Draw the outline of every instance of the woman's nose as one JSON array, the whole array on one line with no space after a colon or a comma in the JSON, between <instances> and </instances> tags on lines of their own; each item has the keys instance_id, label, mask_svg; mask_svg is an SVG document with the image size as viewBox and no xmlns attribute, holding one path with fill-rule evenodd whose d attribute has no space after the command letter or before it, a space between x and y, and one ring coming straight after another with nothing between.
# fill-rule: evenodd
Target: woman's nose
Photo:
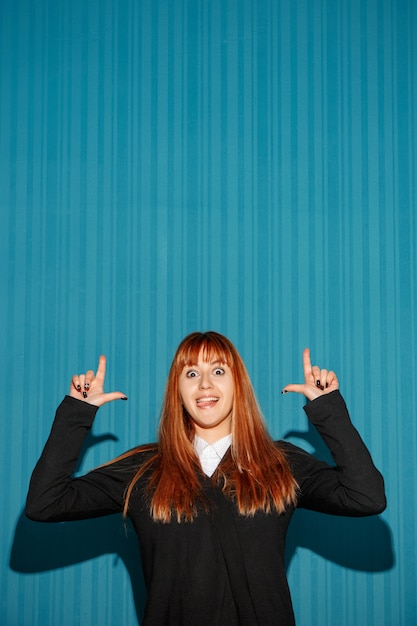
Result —
<instances>
[{"instance_id":1,"label":"woman's nose","mask_svg":"<svg viewBox=\"0 0 417 626\"><path fill-rule=\"evenodd\" d=\"M202 376L201 374L200 384L201 385L199 385L201 389L206 389L211 387L211 383L210 379L208 375L203 374Z\"/></svg>"}]
</instances>

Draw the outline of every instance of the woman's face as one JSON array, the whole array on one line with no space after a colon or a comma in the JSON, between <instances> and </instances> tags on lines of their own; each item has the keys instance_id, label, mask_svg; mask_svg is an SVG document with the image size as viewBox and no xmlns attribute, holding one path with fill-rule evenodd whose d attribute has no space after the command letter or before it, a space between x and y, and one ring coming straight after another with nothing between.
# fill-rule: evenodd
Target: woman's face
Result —
<instances>
[{"instance_id":1,"label":"woman's face","mask_svg":"<svg viewBox=\"0 0 417 626\"><path fill-rule=\"evenodd\" d=\"M213 443L231 432L231 426L234 392L234 384L231 370L227 365L217 360L209 362L203 360L201 350L197 364L184 366L179 379L179 389L183 404L194 424L196 433L209 443Z\"/></svg>"}]
</instances>

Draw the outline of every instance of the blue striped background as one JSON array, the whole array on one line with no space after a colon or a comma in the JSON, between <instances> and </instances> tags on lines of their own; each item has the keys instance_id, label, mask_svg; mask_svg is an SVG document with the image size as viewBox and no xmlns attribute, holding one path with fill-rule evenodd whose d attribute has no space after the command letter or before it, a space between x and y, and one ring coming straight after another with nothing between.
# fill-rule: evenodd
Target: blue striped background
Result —
<instances>
[{"instance_id":1,"label":"blue striped background","mask_svg":"<svg viewBox=\"0 0 417 626\"><path fill-rule=\"evenodd\" d=\"M414 625L417 620L416 481L417 477L416 354L417 4L412 0L3 0L0 7L0 249L4 288L0 307L2 406L0 450L3 502L0 514L0 620L7 626L133 625L144 601L140 593L133 599L130 580L139 581L132 536L110 520L53 526L30 523L21 516L30 473L47 435L54 412L74 372L94 365L101 351L109 357L108 387L121 389L129 395L128 405L104 407L94 428L97 444L87 450L81 470L103 462L135 443L153 440L168 366L175 346L187 331L212 328L228 334L244 356L272 434L279 437L291 431L294 442L315 450L298 398L279 395L283 384L301 379L301 349L309 344L315 360L336 369L353 417L386 478L389 507L381 517L369 520L339 520L300 513L289 537L289 574L298 626Z\"/></svg>"}]
</instances>

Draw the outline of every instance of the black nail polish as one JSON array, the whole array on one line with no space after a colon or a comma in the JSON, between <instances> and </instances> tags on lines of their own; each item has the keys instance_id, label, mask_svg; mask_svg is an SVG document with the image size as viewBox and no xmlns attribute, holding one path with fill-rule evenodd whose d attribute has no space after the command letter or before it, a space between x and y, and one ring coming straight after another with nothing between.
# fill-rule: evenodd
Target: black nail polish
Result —
<instances>
[{"instance_id":1,"label":"black nail polish","mask_svg":"<svg viewBox=\"0 0 417 626\"><path fill-rule=\"evenodd\" d=\"M129 399L127 398L129 397L125 396L121 398L121 400L126 401Z\"/></svg>"},{"instance_id":2,"label":"black nail polish","mask_svg":"<svg viewBox=\"0 0 417 626\"><path fill-rule=\"evenodd\" d=\"M84 387L85 387L86 390L88 390L90 386L89 383L85 383Z\"/></svg>"},{"instance_id":3,"label":"black nail polish","mask_svg":"<svg viewBox=\"0 0 417 626\"><path fill-rule=\"evenodd\" d=\"M86 398L87 398L87 394L84 390L83 392L83 397Z\"/></svg>"},{"instance_id":4,"label":"black nail polish","mask_svg":"<svg viewBox=\"0 0 417 626\"><path fill-rule=\"evenodd\" d=\"M76 387L77 390L80 391L81 391L81 386L78 384Z\"/></svg>"}]
</instances>

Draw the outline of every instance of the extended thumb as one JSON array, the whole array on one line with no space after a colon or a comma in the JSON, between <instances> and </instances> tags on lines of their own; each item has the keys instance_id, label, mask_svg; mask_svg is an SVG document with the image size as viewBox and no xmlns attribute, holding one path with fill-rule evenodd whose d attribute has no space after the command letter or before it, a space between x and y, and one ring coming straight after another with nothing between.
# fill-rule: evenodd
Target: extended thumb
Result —
<instances>
[{"instance_id":1,"label":"extended thumb","mask_svg":"<svg viewBox=\"0 0 417 626\"><path fill-rule=\"evenodd\" d=\"M290 392L297 393L304 393L304 385L298 384L292 384L285 386L282 390L282 394L285 394Z\"/></svg>"}]
</instances>

